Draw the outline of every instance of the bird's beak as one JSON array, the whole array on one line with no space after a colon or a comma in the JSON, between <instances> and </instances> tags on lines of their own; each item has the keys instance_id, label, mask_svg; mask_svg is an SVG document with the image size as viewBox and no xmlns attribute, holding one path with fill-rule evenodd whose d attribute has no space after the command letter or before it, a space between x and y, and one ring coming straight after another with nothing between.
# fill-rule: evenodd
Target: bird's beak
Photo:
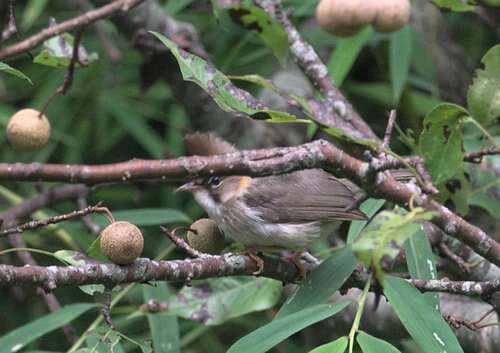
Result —
<instances>
[{"instance_id":1,"label":"bird's beak","mask_svg":"<svg viewBox=\"0 0 500 353\"><path fill-rule=\"evenodd\" d=\"M199 186L195 181L191 181L187 183L186 183L175 190L175 193L182 192L190 192L194 191L199 188Z\"/></svg>"}]
</instances>

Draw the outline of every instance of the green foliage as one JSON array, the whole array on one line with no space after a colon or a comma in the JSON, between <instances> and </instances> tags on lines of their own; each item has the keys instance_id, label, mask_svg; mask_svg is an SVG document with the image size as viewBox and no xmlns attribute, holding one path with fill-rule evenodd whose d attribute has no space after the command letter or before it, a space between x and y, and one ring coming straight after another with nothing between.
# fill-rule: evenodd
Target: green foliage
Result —
<instances>
[{"instance_id":1,"label":"green foliage","mask_svg":"<svg viewBox=\"0 0 500 353\"><path fill-rule=\"evenodd\" d=\"M266 120L272 122L280 122L280 123L297 121L296 117L288 113L270 110L256 105L250 105L247 101L245 92L238 90L224 74L199 57L188 53L177 47L177 45L161 34L152 32L174 55L178 62L184 79L196 83L210 95L218 105L222 109L227 112L242 113L258 120Z\"/></svg>"},{"instance_id":2,"label":"green foliage","mask_svg":"<svg viewBox=\"0 0 500 353\"><path fill-rule=\"evenodd\" d=\"M330 76L337 87L341 87L344 81L352 67L360 52L373 35L374 32L370 26L368 26L352 37L340 40L337 45L327 64Z\"/></svg>"},{"instance_id":3,"label":"green foliage","mask_svg":"<svg viewBox=\"0 0 500 353\"><path fill-rule=\"evenodd\" d=\"M213 279L209 281L198 281L192 286L183 288L174 296L170 298L165 302L168 308L168 315L177 315L184 318L200 322L206 325L218 325L228 320L254 311L265 310L275 305L280 298L282 286L280 282L266 278L232 277L225 278Z\"/></svg>"},{"instance_id":4,"label":"green foliage","mask_svg":"<svg viewBox=\"0 0 500 353\"><path fill-rule=\"evenodd\" d=\"M420 208L416 208L405 214L401 210L389 211L382 211L362 230L359 236L353 243L353 249L358 259L364 263L369 268L373 266L375 269L377 277L381 280L383 276L381 265L383 258L390 260L395 258L399 252L400 248L407 238L408 238L418 231L421 227L416 222L432 219L432 214Z\"/></svg>"},{"instance_id":5,"label":"green foliage","mask_svg":"<svg viewBox=\"0 0 500 353\"><path fill-rule=\"evenodd\" d=\"M390 78L392 89L394 106L397 106L406 84L409 72L411 60L412 40L412 31L409 26L405 26L404 28L392 34L390 38L390 55L389 60Z\"/></svg>"},{"instance_id":6,"label":"green foliage","mask_svg":"<svg viewBox=\"0 0 500 353\"><path fill-rule=\"evenodd\" d=\"M317 347L308 353L344 353L347 347L348 343L347 337L344 336L337 339L336 340L326 344Z\"/></svg>"},{"instance_id":7,"label":"green foliage","mask_svg":"<svg viewBox=\"0 0 500 353\"><path fill-rule=\"evenodd\" d=\"M293 334L310 325L334 315L349 305L351 301L340 301L334 304L321 304L310 307L283 317L263 326L251 333L243 337L230 347L227 353L264 353Z\"/></svg>"},{"instance_id":8,"label":"green foliage","mask_svg":"<svg viewBox=\"0 0 500 353\"><path fill-rule=\"evenodd\" d=\"M459 12L470 11L474 10L475 6L473 6L474 3L470 1L456 0L432 0L434 4L444 9L446 9Z\"/></svg>"},{"instance_id":9,"label":"green foliage","mask_svg":"<svg viewBox=\"0 0 500 353\"><path fill-rule=\"evenodd\" d=\"M333 253L333 254L326 259L313 271L308 276L292 295L288 299L283 305L274 319L277 320L293 313L324 302L336 292L353 272L356 266L356 260L350 248L345 247Z\"/></svg>"},{"instance_id":10,"label":"green foliage","mask_svg":"<svg viewBox=\"0 0 500 353\"><path fill-rule=\"evenodd\" d=\"M368 266L374 266L381 279L380 261L393 259L396 247L404 243L408 271L412 278L437 279L435 257L419 223L431 216L417 209L407 214L397 211L381 211L372 222L353 221L348 230L346 247L333 251L285 300L280 282L254 277L213 279L196 282L192 288L173 283L140 284L114 288L111 314L118 331L109 330L94 304L67 304L61 311L46 315L44 306L28 287L20 289L20 298L7 292L0 304L1 316L9 319L0 321L0 353L16 348L33 353L69 351L60 326L71 321L81 339L69 352L152 352L207 351L224 352L236 341L230 352L264 352L287 338L285 352L344 353L348 339L344 337L312 349L326 340L325 336L313 337L311 347L303 335L292 335L338 310L346 304L325 305L359 264L352 251ZM480 167L462 162L464 151L477 151L499 142L499 47L494 32L474 17L447 11L442 14L457 46L466 53L465 62L478 68L467 97L467 109L442 103L443 98L451 102L463 101L463 89L453 86L468 76L452 70L455 62L437 34L413 27L391 34L379 34L368 27L353 37L339 40L318 29L312 21L317 1L284 0L283 5L300 31L326 61L330 77L379 136L383 136L389 108L398 107L398 127L403 144L394 137L390 146L398 155L423 154L439 193L436 198L465 214L469 205L482 207L496 220L500 214L497 197L498 176L482 167L498 165L498 157L488 157ZM213 118L219 113L198 93L183 103L183 92L195 92L170 78L177 68L135 49L128 40L131 34L114 25L113 19L99 22L98 30L85 30L81 43L91 52L80 57L93 65L76 65L73 85L67 94L53 99L47 110L54 132L48 147L38 152L23 154L13 151L0 133L2 162L33 162L103 164L138 158L169 158L185 154L181 136L187 131L220 127L219 132L239 131L241 119L225 125ZM247 103L245 91L236 90L231 80L258 98L261 87L282 93L269 79L287 59L288 43L281 25L247 0L238 8L221 11L217 20L201 3L191 0L169 1L159 0L157 9L194 26L208 55L202 59L186 52L165 37L160 38L176 58L185 79L194 82L209 94L223 111L276 123L288 122L311 123L313 107L305 97L289 94L303 115ZM116 218L144 226L146 257L171 260L185 257L159 231L159 224L184 225L201 216L201 210L189 196L172 194L171 180L166 182L101 185L89 194L90 203L104 201ZM0 63L0 81L0 123L4 125L15 111L29 106L41 110L62 82L73 50L73 36L65 33L44 43L34 65L27 54L9 58ZM385 294L422 352L462 352L452 332L439 316L437 293L422 294L402 280L386 276L383 282ZM68 222L22 234L40 265L59 264L54 258L76 266L89 263L81 252L90 246L89 255L99 258L99 240L80 222ZM38 0L14 2L22 39L47 26L50 16L61 21L77 13L61 3ZM104 290L103 284L60 289L54 292L62 304L99 300ZM32 183L9 183L0 187L3 210L37 193ZM397 352L395 347L356 328L356 352ZM334 126L324 131L339 141L349 154L352 144L376 150L377 142L361 140ZM33 214L33 220L74 210L75 204L71 202L47 207ZM473 3L460 0L434 0L437 5L453 11L472 11ZM168 307L160 313L143 313L139 308L151 298ZM360 207L371 219L386 201L370 199ZM255 135L255 141L239 141L239 136L232 136L238 145L267 144L265 127L263 136ZM117 61L110 60L106 40L118 49L121 58ZM331 253L331 243L323 240L314 251ZM90 218L100 226L108 222L100 215ZM327 339L347 334L329 329ZM284 126L278 142L293 133ZM446 60L450 60L450 80L444 80L448 72ZM18 40L13 37L4 43L5 48ZM344 241L346 226L337 231ZM232 16L242 27L225 20ZM152 72L154 80L147 82L147 71ZM401 340L390 341L399 347Z\"/></svg>"},{"instance_id":11,"label":"green foliage","mask_svg":"<svg viewBox=\"0 0 500 353\"><path fill-rule=\"evenodd\" d=\"M387 275L383 281L384 290L384 294L391 304L399 318L412 337L418 344L423 352L427 353L444 352L444 351L458 353L463 352L454 333L440 314L419 291L403 279Z\"/></svg>"},{"instance_id":12,"label":"green foliage","mask_svg":"<svg viewBox=\"0 0 500 353\"><path fill-rule=\"evenodd\" d=\"M469 89L467 99L469 109L473 118L482 125L486 126L500 119L500 45L496 45L487 52L481 61L485 68L476 70L476 76L472 84Z\"/></svg>"},{"instance_id":13,"label":"green foliage","mask_svg":"<svg viewBox=\"0 0 500 353\"><path fill-rule=\"evenodd\" d=\"M29 77L28 77L20 71L12 67L5 63L1 62L0 63L0 70L17 77L27 81L31 84L33 84L33 83Z\"/></svg>"},{"instance_id":14,"label":"green foliage","mask_svg":"<svg viewBox=\"0 0 500 353\"><path fill-rule=\"evenodd\" d=\"M68 33L62 33L61 35L50 38L43 43L43 50L34 58L33 62L39 64L54 67L67 67L70 63L73 55L74 37ZM86 65L98 59L97 53L87 54L86 50L80 44L78 55L78 62Z\"/></svg>"},{"instance_id":15,"label":"green foliage","mask_svg":"<svg viewBox=\"0 0 500 353\"><path fill-rule=\"evenodd\" d=\"M385 203L385 199L374 199L370 198L361 204L360 208L366 215L369 218L373 217L383 206ZM368 222L369 221L365 221L357 220L351 222L348 233L347 240L348 244L352 244L352 242L356 239Z\"/></svg>"},{"instance_id":16,"label":"green foliage","mask_svg":"<svg viewBox=\"0 0 500 353\"><path fill-rule=\"evenodd\" d=\"M57 311L40 317L16 329L1 337L0 338L0 353L8 353L17 352L31 342L48 333L72 321L87 311L97 306L96 304L82 303L70 304Z\"/></svg>"},{"instance_id":17,"label":"green foliage","mask_svg":"<svg viewBox=\"0 0 500 353\"><path fill-rule=\"evenodd\" d=\"M372 336L362 331L360 331L357 336L356 339L361 348L363 353L382 353L380 352L389 353L401 353L399 350L389 343L385 341Z\"/></svg>"},{"instance_id":18,"label":"green foliage","mask_svg":"<svg viewBox=\"0 0 500 353\"><path fill-rule=\"evenodd\" d=\"M404 246L407 264L411 278L418 279L426 279L433 280L438 279L438 276L435 261L435 257L433 253L429 239L423 229L423 226L420 226L420 229L406 240ZM431 305L439 311L439 294L430 292L424 294L424 295Z\"/></svg>"},{"instance_id":19,"label":"green foliage","mask_svg":"<svg viewBox=\"0 0 500 353\"><path fill-rule=\"evenodd\" d=\"M192 219L183 212L176 209L156 208L143 208L145 209L136 208L136 209L112 211L116 221L127 221L138 226L149 226L180 223L185 224L192 222ZM95 222L101 226L109 225L109 220L103 216L98 217L94 216Z\"/></svg>"},{"instance_id":20,"label":"green foliage","mask_svg":"<svg viewBox=\"0 0 500 353\"><path fill-rule=\"evenodd\" d=\"M247 29L255 31L260 38L272 49L273 53L282 65L286 63L288 52L288 37L282 26L266 12L252 3L252 1L245 0L230 6L229 13L233 21Z\"/></svg>"},{"instance_id":21,"label":"green foliage","mask_svg":"<svg viewBox=\"0 0 500 353\"><path fill-rule=\"evenodd\" d=\"M448 180L455 176L458 172L463 171L463 156L461 124L461 118L469 113L460 106L452 104L440 104L425 117L423 124L424 128L419 140L419 150L421 154L425 159L425 165L432 178L433 182L437 185L441 185Z\"/></svg>"},{"instance_id":22,"label":"green foliage","mask_svg":"<svg viewBox=\"0 0 500 353\"><path fill-rule=\"evenodd\" d=\"M159 312L161 313L146 314L151 332L152 341L153 341L154 352L159 353L181 353L180 347L179 326L177 317L169 314L170 313ZM159 302L164 302L168 300L173 291L169 288L165 282L158 282L151 286L142 286L144 299L146 303L152 300Z\"/></svg>"}]
</instances>

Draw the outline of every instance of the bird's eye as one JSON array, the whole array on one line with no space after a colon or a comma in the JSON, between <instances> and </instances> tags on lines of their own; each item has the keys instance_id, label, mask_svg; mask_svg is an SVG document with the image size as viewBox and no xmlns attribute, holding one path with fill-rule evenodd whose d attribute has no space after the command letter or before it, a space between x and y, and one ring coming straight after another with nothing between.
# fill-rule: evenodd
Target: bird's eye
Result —
<instances>
[{"instance_id":1,"label":"bird's eye","mask_svg":"<svg viewBox=\"0 0 500 353\"><path fill-rule=\"evenodd\" d=\"M208 180L208 184L212 187L219 187L221 185L222 179L220 177L216 176L211 176Z\"/></svg>"}]
</instances>

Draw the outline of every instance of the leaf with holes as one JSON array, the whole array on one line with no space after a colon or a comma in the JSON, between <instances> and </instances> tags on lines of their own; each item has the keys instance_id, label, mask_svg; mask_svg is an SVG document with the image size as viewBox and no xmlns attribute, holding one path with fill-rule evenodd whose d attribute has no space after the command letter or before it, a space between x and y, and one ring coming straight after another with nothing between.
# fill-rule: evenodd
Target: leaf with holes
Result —
<instances>
[{"instance_id":1,"label":"leaf with holes","mask_svg":"<svg viewBox=\"0 0 500 353\"><path fill-rule=\"evenodd\" d=\"M265 120L269 122L284 123L294 122L303 123L309 123L309 121L299 119L295 116L289 113L272 110L267 108L262 104L258 102L247 92L234 86L228 77L214 67L203 59L195 55L189 53L181 49L173 42L160 33L149 31L155 36L168 48L177 60L184 80L193 82L198 85L213 98L220 108L227 112L244 114L258 120Z\"/></svg>"},{"instance_id":2,"label":"leaf with holes","mask_svg":"<svg viewBox=\"0 0 500 353\"><path fill-rule=\"evenodd\" d=\"M166 312L170 315L177 315L184 318L200 322L206 325L215 325L220 324L230 319L255 311L265 310L275 305L281 296L282 284L278 281L266 278L234 277L226 277L194 282L192 287L185 287L181 290L173 297L165 302L168 308Z\"/></svg>"},{"instance_id":3,"label":"leaf with holes","mask_svg":"<svg viewBox=\"0 0 500 353\"><path fill-rule=\"evenodd\" d=\"M496 45L489 50L484 56L481 61L485 68L476 70L476 75L469 89L467 97L468 107L474 119L482 125L493 123L500 118L500 45Z\"/></svg>"},{"instance_id":4,"label":"leaf with holes","mask_svg":"<svg viewBox=\"0 0 500 353\"><path fill-rule=\"evenodd\" d=\"M39 64L55 67L66 67L70 64L73 54L73 48L74 40L73 36L68 33L62 33L62 34L44 41L42 51L34 58L33 62ZM85 48L80 44L78 48L78 64L88 65L98 59L98 54L94 52L95 53L88 54Z\"/></svg>"},{"instance_id":5,"label":"leaf with holes","mask_svg":"<svg viewBox=\"0 0 500 353\"><path fill-rule=\"evenodd\" d=\"M245 0L236 3L229 8L229 14L234 22L247 29L255 31L260 38L270 47L276 57L282 65L285 65L288 53L288 38L287 34L281 25L265 11L261 8L256 6L250 1Z\"/></svg>"},{"instance_id":6,"label":"leaf with holes","mask_svg":"<svg viewBox=\"0 0 500 353\"><path fill-rule=\"evenodd\" d=\"M434 185L442 184L457 174L457 171L463 170L463 156L461 123L461 119L469 113L465 109L457 105L445 103L439 105L430 112L425 118L423 124L423 130L419 139L419 149L420 153L425 159L425 165L432 178Z\"/></svg>"}]
</instances>

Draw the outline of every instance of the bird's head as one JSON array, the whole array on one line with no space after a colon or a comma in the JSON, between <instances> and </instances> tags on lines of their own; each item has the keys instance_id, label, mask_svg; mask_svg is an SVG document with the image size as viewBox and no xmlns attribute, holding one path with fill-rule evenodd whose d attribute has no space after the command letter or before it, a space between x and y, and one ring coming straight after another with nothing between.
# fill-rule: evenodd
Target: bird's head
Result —
<instances>
[{"instance_id":1,"label":"bird's head","mask_svg":"<svg viewBox=\"0 0 500 353\"><path fill-rule=\"evenodd\" d=\"M206 178L198 178L187 183L176 189L176 192L191 192L199 204L210 214L218 212L221 206L230 201L244 194L248 189L252 181L252 178L245 176L229 176L225 177L213 176Z\"/></svg>"}]
</instances>

